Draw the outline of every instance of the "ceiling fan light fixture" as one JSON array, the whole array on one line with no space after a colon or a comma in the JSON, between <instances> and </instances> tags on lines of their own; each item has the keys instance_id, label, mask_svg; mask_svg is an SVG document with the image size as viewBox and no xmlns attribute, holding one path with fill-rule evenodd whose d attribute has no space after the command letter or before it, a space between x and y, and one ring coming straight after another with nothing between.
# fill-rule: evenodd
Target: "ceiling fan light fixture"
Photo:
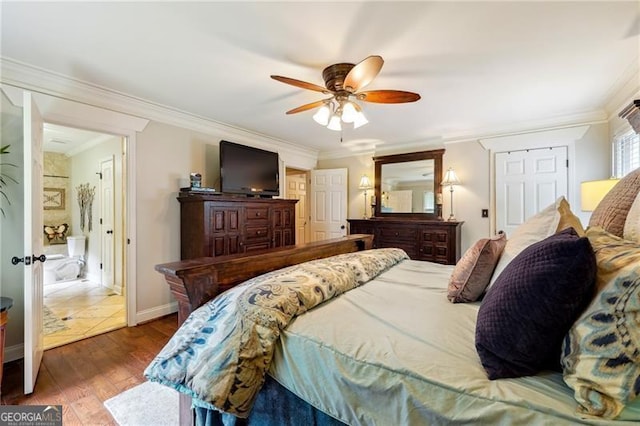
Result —
<instances>
[{"instance_id":1,"label":"ceiling fan light fixture","mask_svg":"<svg viewBox=\"0 0 640 426\"><path fill-rule=\"evenodd\" d=\"M339 115L333 114L335 115L332 115L327 126L328 129L336 131L341 131L342 129L341 124L341 120Z\"/></svg>"},{"instance_id":2,"label":"ceiling fan light fixture","mask_svg":"<svg viewBox=\"0 0 640 426\"><path fill-rule=\"evenodd\" d=\"M368 123L368 121L366 117L362 111L358 111L354 119L353 124L354 129L358 128Z\"/></svg>"},{"instance_id":3,"label":"ceiling fan light fixture","mask_svg":"<svg viewBox=\"0 0 640 426\"><path fill-rule=\"evenodd\" d=\"M327 102L313 115L313 119L319 124L323 126L327 126L329 124L329 120L331 115L331 110Z\"/></svg>"},{"instance_id":4,"label":"ceiling fan light fixture","mask_svg":"<svg viewBox=\"0 0 640 426\"><path fill-rule=\"evenodd\" d=\"M356 108L352 102L348 101L344 103L342 110L342 121L346 123L353 123L357 116L358 112Z\"/></svg>"}]
</instances>

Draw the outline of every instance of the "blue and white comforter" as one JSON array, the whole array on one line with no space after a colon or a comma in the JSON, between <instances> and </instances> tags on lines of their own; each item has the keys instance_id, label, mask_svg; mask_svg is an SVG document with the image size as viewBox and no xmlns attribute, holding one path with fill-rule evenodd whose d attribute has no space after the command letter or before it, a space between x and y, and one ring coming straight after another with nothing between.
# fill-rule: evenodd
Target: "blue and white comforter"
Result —
<instances>
[{"instance_id":1,"label":"blue and white comforter","mask_svg":"<svg viewBox=\"0 0 640 426\"><path fill-rule=\"evenodd\" d=\"M272 359L274 348L282 330L298 315L332 298L372 279L392 266L409 257L401 249L377 249L335 256L308 262L261 275L231 289L194 311L144 372L145 376L150 380L165 384L193 397L194 404L234 414L239 417L247 417L257 393L261 387Z\"/></svg>"}]
</instances>

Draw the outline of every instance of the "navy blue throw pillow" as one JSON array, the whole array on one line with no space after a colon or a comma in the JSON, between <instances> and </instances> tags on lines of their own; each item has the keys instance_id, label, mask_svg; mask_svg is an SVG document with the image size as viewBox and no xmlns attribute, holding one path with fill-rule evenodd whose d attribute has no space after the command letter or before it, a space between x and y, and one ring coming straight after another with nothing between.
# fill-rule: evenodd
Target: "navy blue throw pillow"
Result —
<instances>
[{"instance_id":1,"label":"navy blue throw pillow","mask_svg":"<svg viewBox=\"0 0 640 426\"><path fill-rule=\"evenodd\" d=\"M587 237L580 238L571 227L526 248L507 265L483 300L477 317L475 345L482 364L491 380L504 378L534 375L545 369L559 367L562 340L572 325L591 300L594 292L597 266L594 252Z\"/></svg>"}]
</instances>

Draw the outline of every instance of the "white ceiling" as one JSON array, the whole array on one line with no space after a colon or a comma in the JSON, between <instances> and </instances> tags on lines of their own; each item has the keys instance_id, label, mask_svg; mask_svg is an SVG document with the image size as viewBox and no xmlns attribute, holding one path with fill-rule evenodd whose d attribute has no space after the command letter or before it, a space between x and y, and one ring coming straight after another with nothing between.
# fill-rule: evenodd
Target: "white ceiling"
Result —
<instances>
[{"instance_id":1,"label":"white ceiling","mask_svg":"<svg viewBox=\"0 0 640 426\"><path fill-rule=\"evenodd\" d=\"M633 76L637 75L640 47L640 1L525 2L454 2L224 2L139 2L135 3L55 2L2 2L1 56L219 122L328 152L352 145L390 147L395 144L436 143L496 133L578 122L588 117L617 113L604 110L606 102ZM269 79L272 73L322 85L322 68L337 62L357 62L374 53L386 59L381 73L366 89L394 89L418 92L423 98L416 103L389 105L367 103L362 106L371 123L356 130L344 130L342 144L339 133L323 128L312 120L313 110L288 116L284 111L326 97L321 93L300 89Z\"/></svg>"}]
</instances>

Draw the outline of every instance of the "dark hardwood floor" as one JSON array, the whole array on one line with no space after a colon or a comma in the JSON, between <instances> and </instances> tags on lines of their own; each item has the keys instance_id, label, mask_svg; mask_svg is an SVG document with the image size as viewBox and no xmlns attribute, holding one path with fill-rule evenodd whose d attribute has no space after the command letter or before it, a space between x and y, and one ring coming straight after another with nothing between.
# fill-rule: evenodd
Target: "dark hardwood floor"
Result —
<instances>
[{"instance_id":1,"label":"dark hardwood floor","mask_svg":"<svg viewBox=\"0 0 640 426\"><path fill-rule=\"evenodd\" d=\"M121 329L56 348L45 351L34 393L24 396L23 391L23 364L21 360L5 364L1 390L1 403L9 405L63 405L63 425L111 425L116 424L103 404L104 401L145 381L142 372L177 329L177 315L173 314L135 327Z\"/></svg>"}]
</instances>

